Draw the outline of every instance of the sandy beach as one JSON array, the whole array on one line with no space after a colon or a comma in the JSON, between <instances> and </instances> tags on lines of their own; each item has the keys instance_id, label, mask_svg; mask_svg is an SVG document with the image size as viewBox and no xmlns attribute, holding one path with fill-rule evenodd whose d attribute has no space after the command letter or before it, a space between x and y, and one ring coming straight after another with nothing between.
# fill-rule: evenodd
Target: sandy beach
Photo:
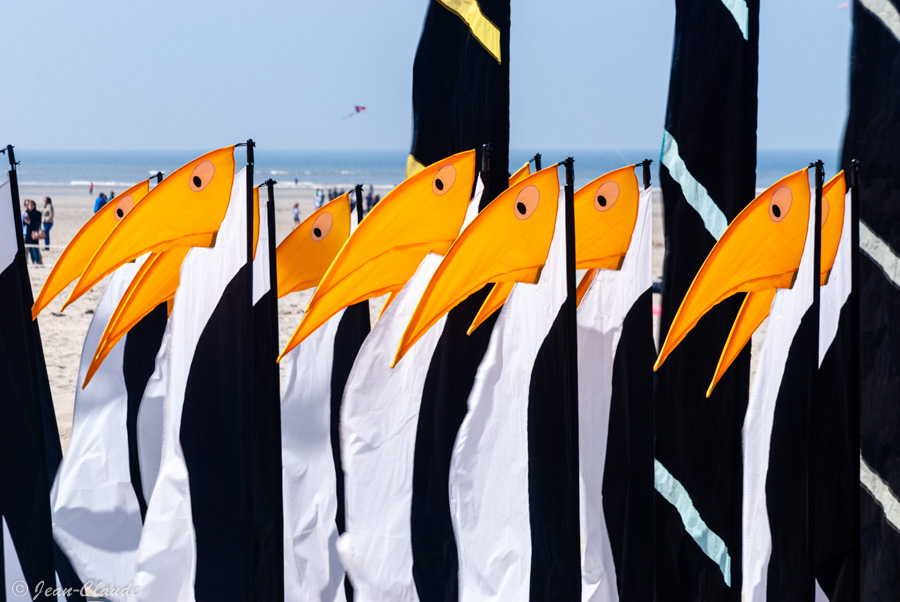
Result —
<instances>
[{"instance_id":1,"label":"sandy beach","mask_svg":"<svg viewBox=\"0 0 900 602\"><path fill-rule=\"evenodd\" d=\"M64 452L70 438L77 377L83 342L97 302L106 284L106 279L67 308L63 314L58 311L71 289L71 285L41 313L38 319L60 435ZM44 266L28 266L34 295L38 293L57 258L78 230L93 214L94 199L100 190L95 188L93 195L84 186L36 186L24 185L20 187L20 199L33 199L41 209L45 195L53 199L55 214L54 225L50 233L51 245L49 251L41 248ZM294 227L290 210L294 203L299 203L302 220L314 210L312 189L275 186L276 216L276 239L279 243ZM298 324L311 293L294 293L279 301L280 343L284 344ZM657 191L653 197L654 255L653 259L654 279L661 278L663 255L663 234L661 194ZM378 298L370 301L373 324L385 299ZM654 304L660 304L659 295L655 295ZM654 323L658 325L658 317L654 315Z\"/></svg>"}]
</instances>

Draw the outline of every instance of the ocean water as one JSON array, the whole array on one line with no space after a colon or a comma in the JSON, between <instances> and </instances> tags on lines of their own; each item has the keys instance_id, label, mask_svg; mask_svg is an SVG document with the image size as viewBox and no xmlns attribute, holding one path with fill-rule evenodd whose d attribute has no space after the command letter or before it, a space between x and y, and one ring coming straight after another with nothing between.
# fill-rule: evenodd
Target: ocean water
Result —
<instances>
[{"instance_id":1,"label":"ocean water","mask_svg":"<svg viewBox=\"0 0 900 602\"><path fill-rule=\"evenodd\" d=\"M204 151L44 151L17 149L18 175L21 185L71 185L88 187L91 182L99 189L123 189L159 171L167 174L200 155ZM278 186L307 188L328 187L349 188L358 183L389 189L401 182L404 176L407 155L406 151L269 151L257 147L255 155L255 173L257 181L261 182L268 178L276 179ZM648 158L654 161L652 172L654 182L658 179L659 149L620 151L543 151L543 164L548 165L563 160L568 154L575 158L576 186L580 186L613 169ZM838 150L759 151L757 166L757 188L765 188L781 177L805 166L817 158L826 162L826 175L834 175ZM533 156L533 151L511 150L510 155L510 172L516 169ZM239 165L244 151L238 149L236 155Z\"/></svg>"}]
</instances>

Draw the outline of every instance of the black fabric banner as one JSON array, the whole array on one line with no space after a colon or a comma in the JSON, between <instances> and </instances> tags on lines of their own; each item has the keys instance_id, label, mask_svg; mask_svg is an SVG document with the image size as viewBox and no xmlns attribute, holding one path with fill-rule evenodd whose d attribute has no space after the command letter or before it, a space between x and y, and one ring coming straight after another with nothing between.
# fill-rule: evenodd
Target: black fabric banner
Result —
<instances>
[{"instance_id":1,"label":"black fabric banner","mask_svg":"<svg viewBox=\"0 0 900 602\"><path fill-rule=\"evenodd\" d=\"M483 145L490 144L490 172L481 176L486 187L481 200L481 208L508 187L509 133L509 58L510 0L482 0L478 3L486 22L469 24L438 0L431 0L413 67L413 135L411 159L425 166L456 153L476 148L480 166ZM490 288L486 286L451 311L427 372L415 447L411 531L416 589L421 600L456 601L458 561L450 517L447 485L451 451L467 406L468 393L488 344L496 315L490 318L468 337L465 332ZM486 27L500 36L494 45L483 35Z\"/></svg>"},{"instance_id":2,"label":"black fabric banner","mask_svg":"<svg viewBox=\"0 0 900 602\"><path fill-rule=\"evenodd\" d=\"M480 153L484 144L491 144L491 163L499 167L494 172L507 173L509 153L509 56L510 0L481 0L478 4L484 16L499 32L500 62L491 54L463 20L438 0L431 0L413 66L413 136L411 156L425 166L458 152L475 149ZM507 177L493 177L484 196L488 201L507 188Z\"/></svg>"},{"instance_id":3,"label":"black fabric banner","mask_svg":"<svg viewBox=\"0 0 900 602\"><path fill-rule=\"evenodd\" d=\"M860 318L860 443L862 458L875 474L884 480L895 497L900 493L900 319L900 284L890 265L896 265L900 244L900 133L900 39L896 21L891 22L890 13L896 15L900 7L898 0L883 0L870 6L883 5L883 17L876 16L858 0L854 3L850 82L850 109L845 135L842 164L845 168L853 158L861 162L859 180L861 257L859 262ZM900 552L900 534L887 520L882 505L864 488L861 494L861 600L900 600L900 573L897 569L897 559Z\"/></svg>"},{"instance_id":4,"label":"black fabric banner","mask_svg":"<svg viewBox=\"0 0 900 602\"><path fill-rule=\"evenodd\" d=\"M723 2L704 0L677 0L674 46L660 176L664 201L665 253L660 341L664 337L687 290L724 227L755 197L759 0L747 1L748 14L732 13ZM741 587L741 429L748 400L749 380L749 349L745 349L729 369L709 399L704 397L743 296L725 301L702 318L657 373L655 388L656 459L682 484L707 527L725 541L731 560L730 587L721 571L688 534L676 509L662 497L656 496L657 595L659 600L739 600ZM713 216L719 212L718 229Z\"/></svg>"},{"instance_id":5,"label":"black fabric banner","mask_svg":"<svg viewBox=\"0 0 900 602\"><path fill-rule=\"evenodd\" d=\"M816 579L830 602L851 602L857 599L855 592L859 559L854 560L854 541L857 536L853 497L859 494L859 476L858 453L851 430L856 423L853 416L851 371L850 366L853 325L851 318L851 305L848 301L841 309L837 333L820 366L818 377L817 398L813 408L815 489L815 500L813 513L814 549Z\"/></svg>"},{"instance_id":6,"label":"black fabric banner","mask_svg":"<svg viewBox=\"0 0 900 602\"><path fill-rule=\"evenodd\" d=\"M9 172L12 206L0 207L1 211L12 211L14 232L3 232L2 236L16 236L17 252L10 265L0 267L0 291L4 291L0 330L0 446L0 513L6 522L16 550L5 549L0 536L0 566L8 555L20 564L28 589L23 595L30 597L39 594L34 588L41 582L55 588L57 574L61 586L73 592L68 600L83 600L80 591L82 585L65 555L52 539L50 507L50 490L62 457L61 447L38 324L31 316L33 296L25 258L24 241L19 227L18 188L15 170ZM6 576L0 573L0 584L5 583ZM9 594L4 588L0 601Z\"/></svg>"}]
</instances>

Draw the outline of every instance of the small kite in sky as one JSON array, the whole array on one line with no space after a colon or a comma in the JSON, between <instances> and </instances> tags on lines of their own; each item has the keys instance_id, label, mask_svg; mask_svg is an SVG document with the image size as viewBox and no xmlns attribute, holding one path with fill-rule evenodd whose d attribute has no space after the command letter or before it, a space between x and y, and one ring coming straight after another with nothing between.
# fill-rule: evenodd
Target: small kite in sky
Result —
<instances>
[{"instance_id":1,"label":"small kite in sky","mask_svg":"<svg viewBox=\"0 0 900 602\"><path fill-rule=\"evenodd\" d=\"M354 116L355 115L360 113L364 113L366 111L366 107L364 106L357 105L354 107L354 111L344 116L342 119L347 119Z\"/></svg>"}]
</instances>

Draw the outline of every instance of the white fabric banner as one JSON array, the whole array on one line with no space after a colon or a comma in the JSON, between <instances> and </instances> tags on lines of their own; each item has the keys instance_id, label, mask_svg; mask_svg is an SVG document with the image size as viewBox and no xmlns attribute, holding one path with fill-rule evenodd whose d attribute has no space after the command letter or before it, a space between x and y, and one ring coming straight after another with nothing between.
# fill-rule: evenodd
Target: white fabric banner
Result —
<instances>
[{"instance_id":1,"label":"white fabric banner","mask_svg":"<svg viewBox=\"0 0 900 602\"><path fill-rule=\"evenodd\" d=\"M188 254L181 268L181 280L167 328L169 338L168 377L163 408L162 453L159 473L149 503L138 551L136 583L142 600L175 600L189 602L194 600L194 579L196 571L196 544L191 508L189 477L180 441L181 421L185 389L197 343L225 288L246 262L246 176L244 168L235 176L230 202L213 248L194 248Z\"/></svg>"},{"instance_id":2,"label":"white fabric banner","mask_svg":"<svg viewBox=\"0 0 900 602\"><path fill-rule=\"evenodd\" d=\"M652 286L652 189L645 189L640 195L637 218L628 251L619 271L600 270L584 296L577 312L578 336L579 445L580 493L580 519L582 558L582 601L618 602L617 580L603 504L603 482L606 458L614 362L625 318L638 298Z\"/></svg>"},{"instance_id":3,"label":"white fabric banner","mask_svg":"<svg viewBox=\"0 0 900 602\"><path fill-rule=\"evenodd\" d=\"M335 521L337 508L335 467L331 443L331 381L335 335L344 313L343 309L283 358L286 363L285 384L281 400L284 530L285 600L303 600L344 601L345 597L343 584L344 570L337 555L337 529Z\"/></svg>"},{"instance_id":4,"label":"white fabric banner","mask_svg":"<svg viewBox=\"0 0 900 602\"><path fill-rule=\"evenodd\" d=\"M431 253L380 318L360 349L344 390L341 412L341 452L345 479L346 531L339 540L338 549L355 589L355 599L361 602L381 600L404 601L418 600L412 572L411 517L413 462L419 411L428 366L443 329L445 317L433 326L411 349L395 368L391 369L391 362L403 332L424 290L442 258Z\"/></svg>"},{"instance_id":5,"label":"white fabric banner","mask_svg":"<svg viewBox=\"0 0 900 602\"><path fill-rule=\"evenodd\" d=\"M411 536L413 462L419 413L428 367L444 327L446 316L433 325L392 370L390 365L404 330L424 290L443 257L431 254L423 260L414 274L380 318L360 349L344 390L341 411L341 453L345 482L346 531L338 542L339 553L354 586L356 601L389 600L418 601L412 570L413 560ZM463 229L476 217L484 186L479 177L463 223Z\"/></svg>"},{"instance_id":6,"label":"white fabric banner","mask_svg":"<svg viewBox=\"0 0 900 602\"><path fill-rule=\"evenodd\" d=\"M846 197L842 232L835 260L827 284L821 288L820 299L819 360L819 367L837 334L841 310L849 297L852 287L852 270L851 266L852 256L851 237L853 224L851 218L851 194L848 190Z\"/></svg>"},{"instance_id":7,"label":"white fabric banner","mask_svg":"<svg viewBox=\"0 0 900 602\"><path fill-rule=\"evenodd\" d=\"M102 582L122 588L133 579L137 548L142 527L140 511L130 475L128 436L125 428L128 400L123 367L127 335L117 343L85 389L81 387L104 329L143 260L122 266L113 273L97 305L84 342L76 389L71 438L68 450L59 467L51 492L51 506L54 537L82 581Z\"/></svg>"},{"instance_id":8,"label":"white fabric banner","mask_svg":"<svg viewBox=\"0 0 900 602\"><path fill-rule=\"evenodd\" d=\"M16 228L21 229L21 222L16 218L21 210L17 208L13 211L12 206L11 184L9 180L0 182L0 271L5 270L13 261L18 250Z\"/></svg>"},{"instance_id":9,"label":"white fabric banner","mask_svg":"<svg viewBox=\"0 0 900 602\"><path fill-rule=\"evenodd\" d=\"M803 318L813 301L813 233L815 197L811 194L809 223L803 253L794 287L790 289L779 289L776 293L768 320L767 334L763 344L760 360L752 386L742 432L743 450L742 555L743 588L742 599L746 602L766 602L768 567L772 549L772 539L766 501L766 486L771 440L776 403L791 345Z\"/></svg>"},{"instance_id":10,"label":"white fabric banner","mask_svg":"<svg viewBox=\"0 0 900 602\"><path fill-rule=\"evenodd\" d=\"M449 489L451 511L459 558L459 599L464 600L529 600L531 553L528 483L528 439L527 424L529 389L534 361L566 297L564 202L560 201L554 234L546 264L537 285L517 284L505 303L495 324L489 345L477 373L468 402L468 412L459 430L451 459Z\"/></svg>"}]
</instances>

